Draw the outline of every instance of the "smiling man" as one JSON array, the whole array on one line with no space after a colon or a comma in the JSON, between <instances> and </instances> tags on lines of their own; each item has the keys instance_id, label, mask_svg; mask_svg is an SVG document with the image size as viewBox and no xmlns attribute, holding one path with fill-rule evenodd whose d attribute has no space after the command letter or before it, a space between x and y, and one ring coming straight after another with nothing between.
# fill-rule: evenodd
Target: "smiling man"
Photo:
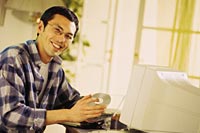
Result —
<instances>
[{"instance_id":1,"label":"smiling man","mask_svg":"<svg viewBox=\"0 0 200 133\"><path fill-rule=\"evenodd\" d=\"M61 66L62 61L59 55L70 46L79 28L79 23L75 14L71 11L63 7L55 6L46 10L42 16L37 29L37 36L36 40L30 40L15 46L9 47L0 53L0 132L35 132L39 133L44 131L46 125L67 122L79 122L86 121L91 118L98 117L104 112L105 106L99 105L90 106L88 103L98 101L89 95L88 95L81 98L79 92L73 88L71 86L66 79L64 71Z\"/></svg>"}]
</instances>

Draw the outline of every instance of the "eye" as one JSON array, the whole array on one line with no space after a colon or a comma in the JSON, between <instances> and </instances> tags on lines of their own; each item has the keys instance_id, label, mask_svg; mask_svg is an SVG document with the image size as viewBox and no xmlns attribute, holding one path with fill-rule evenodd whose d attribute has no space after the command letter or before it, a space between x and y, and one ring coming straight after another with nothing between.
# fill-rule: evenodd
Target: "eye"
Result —
<instances>
[{"instance_id":1,"label":"eye","mask_svg":"<svg viewBox=\"0 0 200 133\"><path fill-rule=\"evenodd\" d=\"M62 35L63 31L62 33L62 30L56 27L54 29L56 34L61 35Z\"/></svg>"},{"instance_id":2,"label":"eye","mask_svg":"<svg viewBox=\"0 0 200 133\"><path fill-rule=\"evenodd\" d=\"M66 39L71 40L73 39L72 35L66 34L65 37Z\"/></svg>"}]
</instances>

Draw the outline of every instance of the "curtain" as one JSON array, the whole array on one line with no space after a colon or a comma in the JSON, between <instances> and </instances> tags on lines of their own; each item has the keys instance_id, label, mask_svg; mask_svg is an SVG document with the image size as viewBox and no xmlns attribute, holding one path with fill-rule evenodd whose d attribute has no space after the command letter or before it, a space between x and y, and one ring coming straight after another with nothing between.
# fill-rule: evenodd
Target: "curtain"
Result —
<instances>
[{"instance_id":1,"label":"curtain","mask_svg":"<svg viewBox=\"0 0 200 133\"><path fill-rule=\"evenodd\" d=\"M177 0L177 2L176 7L177 5L176 12L174 17L174 21L173 28L174 30L172 34L171 43L171 47L170 56L171 54L170 61L170 67L174 68L178 70L185 71L187 72L189 68L189 61L191 44L192 32L193 19L194 13L195 4L195 0Z\"/></svg>"}]
</instances>

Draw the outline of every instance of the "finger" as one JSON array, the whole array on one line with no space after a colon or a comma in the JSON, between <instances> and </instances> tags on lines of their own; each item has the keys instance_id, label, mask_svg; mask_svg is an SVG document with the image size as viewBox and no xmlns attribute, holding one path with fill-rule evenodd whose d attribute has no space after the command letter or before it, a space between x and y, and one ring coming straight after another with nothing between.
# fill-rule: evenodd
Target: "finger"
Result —
<instances>
[{"instance_id":1,"label":"finger","mask_svg":"<svg viewBox=\"0 0 200 133\"><path fill-rule=\"evenodd\" d=\"M84 100L88 99L92 97L91 93L90 95L87 95L80 99L80 100Z\"/></svg>"},{"instance_id":2,"label":"finger","mask_svg":"<svg viewBox=\"0 0 200 133\"><path fill-rule=\"evenodd\" d=\"M95 117L100 116L102 115L103 111L97 110L93 111L95 110L91 111L85 111L84 114L87 118Z\"/></svg>"},{"instance_id":3,"label":"finger","mask_svg":"<svg viewBox=\"0 0 200 133\"><path fill-rule=\"evenodd\" d=\"M86 106L83 108L82 109L82 110L85 115L91 113L103 113L104 112L106 107L101 105L89 106L90 105Z\"/></svg>"},{"instance_id":4,"label":"finger","mask_svg":"<svg viewBox=\"0 0 200 133\"><path fill-rule=\"evenodd\" d=\"M92 98L94 97L91 98L86 100L85 102L88 103L94 103L91 105L96 105L97 102L98 104L99 100L98 98Z\"/></svg>"},{"instance_id":5,"label":"finger","mask_svg":"<svg viewBox=\"0 0 200 133\"><path fill-rule=\"evenodd\" d=\"M91 106L89 105L84 108L86 111L99 110L104 111L106 107L105 105L95 105Z\"/></svg>"},{"instance_id":6,"label":"finger","mask_svg":"<svg viewBox=\"0 0 200 133\"><path fill-rule=\"evenodd\" d=\"M85 115L87 119L98 117L99 117L103 114L101 113L91 113L86 115Z\"/></svg>"},{"instance_id":7,"label":"finger","mask_svg":"<svg viewBox=\"0 0 200 133\"><path fill-rule=\"evenodd\" d=\"M87 95L85 96L78 101L80 103L86 100L91 98L92 96L91 95Z\"/></svg>"},{"instance_id":8,"label":"finger","mask_svg":"<svg viewBox=\"0 0 200 133\"><path fill-rule=\"evenodd\" d=\"M79 101L79 102L87 104L90 103L94 103L99 101L99 99L98 98L94 98L90 95L88 96L86 96Z\"/></svg>"}]
</instances>

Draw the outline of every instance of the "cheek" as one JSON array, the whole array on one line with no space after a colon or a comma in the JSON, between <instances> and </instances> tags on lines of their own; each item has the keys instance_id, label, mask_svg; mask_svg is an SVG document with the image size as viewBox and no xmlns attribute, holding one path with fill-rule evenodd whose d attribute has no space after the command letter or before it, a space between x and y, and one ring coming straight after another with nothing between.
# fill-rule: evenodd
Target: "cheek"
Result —
<instances>
[{"instance_id":1,"label":"cheek","mask_svg":"<svg viewBox=\"0 0 200 133\"><path fill-rule=\"evenodd\" d=\"M52 34L50 33L46 35L46 40L56 39L54 38L56 37Z\"/></svg>"},{"instance_id":2,"label":"cheek","mask_svg":"<svg viewBox=\"0 0 200 133\"><path fill-rule=\"evenodd\" d=\"M43 41L43 42L47 42L49 37L49 35L45 33L43 33L42 32L41 37Z\"/></svg>"},{"instance_id":3,"label":"cheek","mask_svg":"<svg viewBox=\"0 0 200 133\"><path fill-rule=\"evenodd\" d=\"M67 44L66 43L62 49L62 51L64 51L69 48L67 47L70 45Z\"/></svg>"},{"instance_id":4,"label":"cheek","mask_svg":"<svg viewBox=\"0 0 200 133\"><path fill-rule=\"evenodd\" d=\"M66 41L65 48L66 49L70 48L68 47L73 43L71 41L67 42Z\"/></svg>"},{"instance_id":5,"label":"cheek","mask_svg":"<svg viewBox=\"0 0 200 133\"><path fill-rule=\"evenodd\" d=\"M44 33L42 34L44 39L47 40L51 38L53 38L54 35L52 35L54 34L49 31L44 31L46 32L42 32Z\"/></svg>"}]
</instances>

